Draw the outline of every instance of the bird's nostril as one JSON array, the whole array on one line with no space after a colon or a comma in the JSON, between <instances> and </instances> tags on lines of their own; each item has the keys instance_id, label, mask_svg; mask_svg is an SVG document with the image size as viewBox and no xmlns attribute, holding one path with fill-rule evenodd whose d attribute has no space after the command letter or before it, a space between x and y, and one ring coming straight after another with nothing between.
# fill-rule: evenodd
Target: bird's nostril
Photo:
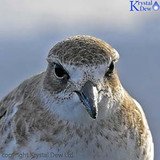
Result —
<instances>
[{"instance_id":1,"label":"bird's nostril","mask_svg":"<svg viewBox=\"0 0 160 160\"><path fill-rule=\"evenodd\" d=\"M74 92L78 95L80 95L80 92L75 90Z\"/></svg>"},{"instance_id":2,"label":"bird's nostril","mask_svg":"<svg viewBox=\"0 0 160 160\"><path fill-rule=\"evenodd\" d=\"M82 95L84 99L88 99L87 98L84 93L85 92L81 92Z\"/></svg>"},{"instance_id":3,"label":"bird's nostril","mask_svg":"<svg viewBox=\"0 0 160 160\"><path fill-rule=\"evenodd\" d=\"M84 92L82 91L78 92L80 91L75 91L73 92L78 93L76 94L84 99L88 99L87 98Z\"/></svg>"}]
</instances>

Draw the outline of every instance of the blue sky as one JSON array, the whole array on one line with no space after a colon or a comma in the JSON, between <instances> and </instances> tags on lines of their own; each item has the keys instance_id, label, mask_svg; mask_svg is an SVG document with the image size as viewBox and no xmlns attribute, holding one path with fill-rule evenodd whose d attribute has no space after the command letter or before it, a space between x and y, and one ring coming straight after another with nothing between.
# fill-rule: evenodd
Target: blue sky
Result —
<instances>
[{"instance_id":1,"label":"blue sky","mask_svg":"<svg viewBox=\"0 0 160 160\"><path fill-rule=\"evenodd\" d=\"M160 11L136 12L130 12L130 1L118 0L109 1L103 0L98 1L92 0L83 0L79 1L71 0L64 1L46 0L45 1L39 0L12 0L14 1L6 0L4 1L0 0L1 3L0 8L0 99L25 79L33 75L46 69L47 63L45 59L51 47L59 41L70 36L77 35L91 35L103 39L112 45L120 54L120 58L117 67L121 81L125 89L136 99L141 103L148 119L153 134L155 145L155 159L160 159L159 151L160 145L160 130L159 128L160 118L159 114L160 110L160 70L159 72L160 64L159 60L160 58Z\"/></svg>"}]
</instances>

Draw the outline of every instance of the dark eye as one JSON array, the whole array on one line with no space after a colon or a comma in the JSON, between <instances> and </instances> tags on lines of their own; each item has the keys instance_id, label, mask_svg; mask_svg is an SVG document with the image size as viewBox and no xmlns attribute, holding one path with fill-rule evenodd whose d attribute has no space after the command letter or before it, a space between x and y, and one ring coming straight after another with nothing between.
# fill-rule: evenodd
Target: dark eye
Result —
<instances>
[{"instance_id":1,"label":"dark eye","mask_svg":"<svg viewBox=\"0 0 160 160\"><path fill-rule=\"evenodd\" d=\"M69 78L69 76L65 70L64 70L62 66L58 64L54 64L54 70L55 76L59 79Z\"/></svg>"},{"instance_id":2,"label":"dark eye","mask_svg":"<svg viewBox=\"0 0 160 160\"><path fill-rule=\"evenodd\" d=\"M114 62L112 61L110 64L106 73L105 76L111 76L113 74L115 66Z\"/></svg>"}]
</instances>

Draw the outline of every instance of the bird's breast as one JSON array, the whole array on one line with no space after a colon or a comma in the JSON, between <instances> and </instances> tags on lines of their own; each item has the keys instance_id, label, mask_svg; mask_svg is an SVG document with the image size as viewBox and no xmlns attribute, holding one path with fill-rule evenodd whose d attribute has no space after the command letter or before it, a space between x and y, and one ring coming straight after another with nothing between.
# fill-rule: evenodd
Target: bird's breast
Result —
<instances>
[{"instance_id":1,"label":"bird's breast","mask_svg":"<svg viewBox=\"0 0 160 160\"><path fill-rule=\"evenodd\" d=\"M123 134L116 131L110 131L105 128L97 130L94 128L87 129L82 127L76 127L71 129L66 125L63 129L58 131L53 134L53 132L44 133L43 131L35 133L29 137L29 141L23 146L17 146L17 148L14 146L14 153L19 153L13 159L18 159L20 155L22 160L37 159L57 160L58 159L64 160L68 159L77 160L90 160L88 159L96 160L113 159L117 160L132 159L136 160L139 148L135 149L135 142L128 137L129 135L124 136ZM9 148L13 147L14 142L12 142L8 145L8 149Z\"/></svg>"}]
</instances>

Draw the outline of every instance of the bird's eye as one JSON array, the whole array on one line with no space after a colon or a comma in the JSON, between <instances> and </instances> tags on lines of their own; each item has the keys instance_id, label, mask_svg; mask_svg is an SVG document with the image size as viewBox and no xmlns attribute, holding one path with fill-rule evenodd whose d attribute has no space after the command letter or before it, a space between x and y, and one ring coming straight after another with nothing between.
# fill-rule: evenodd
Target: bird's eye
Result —
<instances>
[{"instance_id":1,"label":"bird's eye","mask_svg":"<svg viewBox=\"0 0 160 160\"><path fill-rule=\"evenodd\" d=\"M64 70L62 66L58 64L54 64L54 70L55 76L59 79L69 78L69 76L65 70Z\"/></svg>"},{"instance_id":2,"label":"bird's eye","mask_svg":"<svg viewBox=\"0 0 160 160\"><path fill-rule=\"evenodd\" d=\"M106 73L105 76L110 76L114 73L115 63L112 61L110 64Z\"/></svg>"}]
</instances>

